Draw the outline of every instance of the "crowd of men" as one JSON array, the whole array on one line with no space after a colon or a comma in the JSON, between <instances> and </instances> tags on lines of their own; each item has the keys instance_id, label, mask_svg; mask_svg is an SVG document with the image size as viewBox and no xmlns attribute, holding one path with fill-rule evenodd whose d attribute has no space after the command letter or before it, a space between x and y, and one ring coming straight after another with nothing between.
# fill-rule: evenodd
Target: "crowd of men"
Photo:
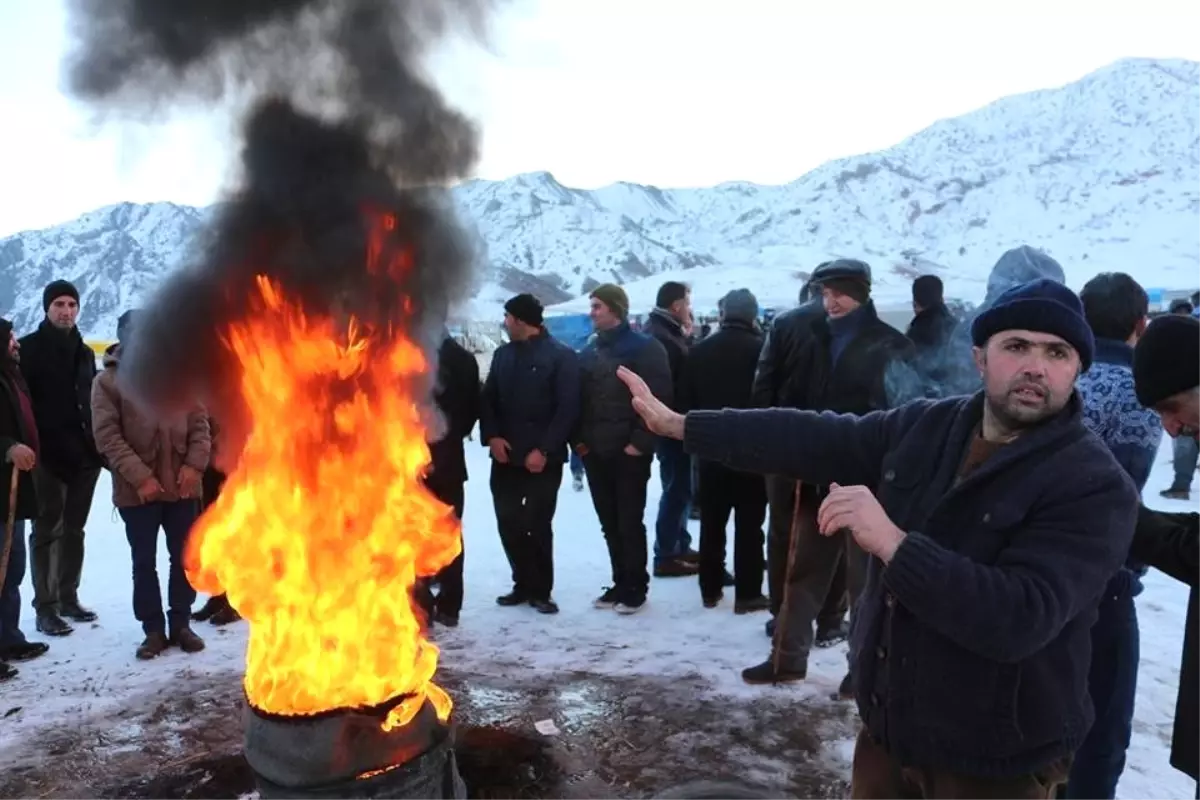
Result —
<instances>
[{"instance_id":1,"label":"crowd of men","mask_svg":"<svg viewBox=\"0 0 1200 800\"><path fill-rule=\"evenodd\" d=\"M755 295L741 288L721 299L717 330L697 336L686 284L665 282L641 331L629 325L629 298L617 284L598 285L589 295L594 335L578 353L546 333L541 302L521 293L504 306L508 342L497 348L484 381L475 358L446 333L440 350L436 402L447 422L431 445L428 489L462 516L467 475L464 444L477 424L491 461L490 490L513 585L495 603L555 614L553 524L564 467L577 462L576 489L588 488L608 550L612 575L592 604L628 616L643 610L654 578L696 577L702 607L718 609L731 588L735 615L767 611L768 657L742 672L747 684L779 684L805 680L811 649L850 639L847 672L836 696L856 701L863 723L854 758L852 794L857 797L1113 797L1130 741L1139 653L1135 597L1150 566L1192 586L1171 764L1197 777L1197 515L1150 512L1139 504L1163 431L1194 444L1200 424L1200 321L1182 309L1150 324L1148 294L1128 274L1104 273L1073 293L1058 262L1032 247L1003 253L989 277L987 298L966 320L950 314L935 275L913 281L913 321L905 334L880 319L871 300L872 270L862 260L840 259L819 265L802 288L799 307L775 317L764 334ZM23 340L0 322L0 338L9 342L0 395L0 445L17 480L15 517L30 520L37 630L52 637L70 633L70 622L96 619L78 598L84 527L100 468L108 467L133 558L135 615L147 633L137 657L204 647L189 625L195 595L180 566L186 532L220 485L210 466L215 428L201 407L172 420L148 419L119 390L120 341L106 352L100 375L74 324L79 294L63 281L45 289L46 321ZM20 634L18 588L24 572L23 529L17 529L0 600L0 658L25 661L46 651ZM462 555L415 591L432 624L457 626L463 603ZM172 563L165 613L153 564L158 530L164 531ZM662 485L651 552L644 517L654 459ZM197 616L237 616L220 597ZM700 510L698 550L686 528L693 504ZM726 527L733 516L733 574L726 570ZM117 337L123 341L137 318L127 313Z\"/></svg>"}]
</instances>

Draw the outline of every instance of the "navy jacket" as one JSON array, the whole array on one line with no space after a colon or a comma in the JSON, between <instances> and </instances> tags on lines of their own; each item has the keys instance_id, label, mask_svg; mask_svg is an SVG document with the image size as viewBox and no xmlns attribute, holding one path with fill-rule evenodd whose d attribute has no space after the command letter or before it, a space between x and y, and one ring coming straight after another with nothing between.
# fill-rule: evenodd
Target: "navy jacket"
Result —
<instances>
[{"instance_id":1,"label":"navy jacket","mask_svg":"<svg viewBox=\"0 0 1200 800\"><path fill-rule=\"evenodd\" d=\"M509 463L522 466L526 457L534 449L541 450L548 459L564 461L567 455L567 444L578 419L580 403L580 378L577 353L543 331L527 341L506 343L495 351L484 386L480 423L482 444L486 447L491 438L501 437L510 443Z\"/></svg>"},{"instance_id":2,"label":"navy jacket","mask_svg":"<svg viewBox=\"0 0 1200 800\"><path fill-rule=\"evenodd\" d=\"M1088 688L1092 628L1102 592L1127 555L1138 511L1138 493L1102 442L1084 426L1077 394L1061 414L1007 445L955 486L956 473L982 415L983 395L917 402L861 417L781 409L689 413L686 422L685 449L699 457L818 484L864 485L873 489L887 515L908 534L888 567L873 558L857 605L851 645L852 670L860 714L869 734L905 765L997 778L1031 773L1076 750L1094 720Z\"/></svg>"},{"instance_id":3,"label":"navy jacket","mask_svg":"<svg viewBox=\"0 0 1200 800\"><path fill-rule=\"evenodd\" d=\"M582 398L580 419L573 441L586 447L588 452L600 456L618 456L626 446L631 444L647 457L653 455L656 439L633 409L629 390L616 374L618 367L624 366L643 378L657 397L668 403L673 402L673 384L667 352L656 338L632 330L627 322L612 329L598 332L580 354Z\"/></svg>"}]
</instances>

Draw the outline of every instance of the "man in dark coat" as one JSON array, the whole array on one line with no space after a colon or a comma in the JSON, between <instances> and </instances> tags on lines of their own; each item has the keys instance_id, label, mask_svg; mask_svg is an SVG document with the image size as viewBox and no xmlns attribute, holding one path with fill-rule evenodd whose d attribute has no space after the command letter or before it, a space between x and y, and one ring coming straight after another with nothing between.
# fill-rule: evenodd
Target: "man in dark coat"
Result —
<instances>
[{"instance_id":1,"label":"man in dark coat","mask_svg":"<svg viewBox=\"0 0 1200 800\"><path fill-rule=\"evenodd\" d=\"M698 499L701 513L699 585L703 604L708 608L716 607L722 600L726 544L725 529L731 513L734 517L734 536L735 614L768 609L769 603L762 593L764 541L762 527L766 517L766 494L763 475L731 470L717 463L698 461ZM749 407L756 364L762 347L762 338L754 325L758 310L757 300L748 289L738 289L729 293L720 303L720 329L693 347L684 366L676 409L685 412L689 410Z\"/></svg>"},{"instance_id":2,"label":"man in dark coat","mask_svg":"<svg viewBox=\"0 0 1200 800\"><path fill-rule=\"evenodd\" d=\"M795 397L795 408L843 413L862 414L892 406L889 380L893 370L911 355L911 344L902 334L878 318L870 298L871 272L867 263L850 259L842 259L820 266L812 275L811 283L820 288L824 314L811 320L806 382ZM863 581L866 559L850 537L823 537L817 529L817 509L828 491L826 486L805 482L792 509L798 511L788 534L793 553L791 575L786 575L783 601L769 659L742 672L745 682L755 684L793 682L805 679L808 658L814 643L814 626L838 573L843 571L851 608ZM785 572L789 559L784 555Z\"/></svg>"},{"instance_id":3,"label":"man in dark coat","mask_svg":"<svg viewBox=\"0 0 1200 800\"><path fill-rule=\"evenodd\" d=\"M1132 370L1134 345L1146 327L1149 297L1133 278L1123 273L1103 273L1090 280L1079 293L1085 315L1096 341L1096 356L1092 368L1079 377L1076 387L1083 403L1085 424L1104 442L1140 493L1149 476L1162 439L1162 426L1157 414L1138 403ZM1142 591L1140 576L1146 571L1144 566L1130 560L1112 578L1101 600L1097 621L1092 630L1093 654L1088 684L1096 719L1086 739L1076 752L1065 797L1083 800L1112 800L1125 765L1126 753L1131 739L1140 652L1138 622L1134 598Z\"/></svg>"},{"instance_id":4,"label":"man in dark coat","mask_svg":"<svg viewBox=\"0 0 1200 800\"><path fill-rule=\"evenodd\" d=\"M799 294L799 306L776 317L764 341L757 366L752 391L752 406L758 408L784 407L799 408L805 400L816 340L814 326L825 314L819 287L807 280ZM778 615L782 604L790 538L803 487L787 476L767 475L766 480L769 513L767 551L768 592L771 616L765 625L767 637L774 637ZM816 619L815 647L828 647L843 641L848 635L845 617L848 608L845 569L838 569ZM811 487L805 498L812 503ZM824 262L818 266L818 270L833 262Z\"/></svg>"},{"instance_id":5,"label":"man in dark coat","mask_svg":"<svg viewBox=\"0 0 1200 800\"><path fill-rule=\"evenodd\" d=\"M434 401L443 418L438 439L430 443L431 463L424 483L440 501L452 507L460 521L464 512L465 498L464 485L468 478L463 442L472 432L480 416L481 394L479 366L475 356L451 337L446 331L438 353L438 372ZM452 562L441 569L432 580L424 581L418 588L418 597L430 619L446 627L457 627L464 596L463 576L465 548ZM438 594L432 591L436 584Z\"/></svg>"},{"instance_id":6,"label":"man in dark coat","mask_svg":"<svg viewBox=\"0 0 1200 800\"><path fill-rule=\"evenodd\" d=\"M490 450L492 460L491 485L499 534L511 568L513 589L495 600L501 606L528 604L545 615L559 612L553 600L553 523L569 439L578 419L580 382L577 353L551 336L543 325L543 307L532 294L519 294L505 304L504 324L511 340L495 351L484 386L481 413L481 440Z\"/></svg>"},{"instance_id":7,"label":"man in dark coat","mask_svg":"<svg viewBox=\"0 0 1200 800\"><path fill-rule=\"evenodd\" d=\"M1196 779L1200 773L1200 649L1197 642L1198 614L1197 586L1200 581L1200 515L1194 512L1176 514L1152 511L1141 507L1130 557L1158 569L1190 586L1170 762L1177 769ZM1158 412L1168 433L1173 437L1196 437L1200 431L1200 321L1193 317L1167 316L1155 320L1147 328L1135 349L1133 366L1137 395L1142 404ZM1199 781L1196 795L1200 797Z\"/></svg>"},{"instance_id":8,"label":"man in dark coat","mask_svg":"<svg viewBox=\"0 0 1200 800\"><path fill-rule=\"evenodd\" d=\"M47 285L42 296L46 316L37 330L21 339L21 369L32 396L41 448L36 477L42 510L33 523L29 544L37 630L47 635L65 636L74 630L63 618L81 622L95 621L96 614L79 603L78 592L84 560L84 533L102 463L93 436L90 399L92 384L97 374L96 355L84 341L75 323L80 309L78 290L68 281L58 280Z\"/></svg>"},{"instance_id":9,"label":"man in dark coat","mask_svg":"<svg viewBox=\"0 0 1200 800\"><path fill-rule=\"evenodd\" d=\"M655 524L654 577L673 577L693 575L697 572L698 554L691 548L691 536L687 529L693 495L691 459L685 454L678 442L659 439L656 445L662 491ZM656 307L650 311L643 332L661 342L667 354L675 397L680 394L680 383L691 343L688 330L691 318L690 291L687 285L676 281L667 281L658 289Z\"/></svg>"},{"instance_id":10,"label":"man in dark coat","mask_svg":"<svg viewBox=\"0 0 1200 800\"><path fill-rule=\"evenodd\" d=\"M912 287L912 306L915 315L909 326L906 334L914 346L913 365L923 383L921 394L940 396L940 387L946 376L942 367L945 360L944 350L957 325L957 321L944 302L944 285L937 275L923 275L914 280Z\"/></svg>"},{"instance_id":11,"label":"man in dark coat","mask_svg":"<svg viewBox=\"0 0 1200 800\"><path fill-rule=\"evenodd\" d=\"M1128 554L1138 508L1137 490L1102 442L1085 426L1074 381L1091 363L1095 344L1077 296L1061 284L1042 280L1014 288L974 321L972 339L984 390L972 396L911 402L891 411L860 416L785 409L673 413L635 375L621 373L651 431L681 439L690 453L738 468L785 474L831 488L817 519L823 535L850 533L871 558L866 584L855 610L851 645L853 688L862 722L853 760L851 796L861 798L928 797L1053 798L1094 718L1088 691L1092 628L1101 594Z\"/></svg>"},{"instance_id":12,"label":"man in dark coat","mask_svg":"<svg viewBox=\"0 0 1200 800\"><path fill-rule=\"evenodd\" d=\"M649 587L647 539L644 517L651 466L656 440L630 406L630 393L616 374L622 366L641 376L656 392L671 398L673 387L667 353L657 339L631 330L628 320L629 302L624 290L613 284L603 284L592 291L590 315L597 334L580 354L581 393L582 401L579 421L573 441L577 451L583 456L588 485L610 556L612 582L592 604L599 609L613 609L621 614L635 614L644 607Z\"/></svg>"},{"instance_id":13,"label":"man in dark coat","mask_svg":"<svg viewBox=\"0 0 1200 800\"><path fill-rule=\"evenodd\" d=\"M31 398L19 369L20 346L7 319L0 318L0 345L4 346L0 359L0 453L3 457L0 467L0 521L6 522L9 517L10 490L13 471L18 470L17 505L13 516L16 522L9 541L0 540L0 553L7 547L9 560L0 574L2 585L0 591L0 682L14 678L19 672L7 662L31 660L45 653L48 645L27 641L19 626L20 610L20 586L24 578L26 564L25 521L35 518L39 507L33 476L39 445Z\"/></svg>"}]
</instances>

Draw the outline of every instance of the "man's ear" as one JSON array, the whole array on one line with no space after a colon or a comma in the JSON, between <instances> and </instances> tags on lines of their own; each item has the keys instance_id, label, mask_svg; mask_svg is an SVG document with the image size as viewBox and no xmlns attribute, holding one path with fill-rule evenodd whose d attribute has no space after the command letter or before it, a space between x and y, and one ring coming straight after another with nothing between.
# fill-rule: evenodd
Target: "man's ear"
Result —
<instances>
[{"instance_id":1,"label":"man's ear","mask_svg":"<svg viewBox=\"0 0 1200 800\"><path fill-rule=\"evenodd\" d=\"M982 376L986 366L986 349L979 347L973 347L972 350L974 360L977 368Z\"/></svg>"}]
</instances>

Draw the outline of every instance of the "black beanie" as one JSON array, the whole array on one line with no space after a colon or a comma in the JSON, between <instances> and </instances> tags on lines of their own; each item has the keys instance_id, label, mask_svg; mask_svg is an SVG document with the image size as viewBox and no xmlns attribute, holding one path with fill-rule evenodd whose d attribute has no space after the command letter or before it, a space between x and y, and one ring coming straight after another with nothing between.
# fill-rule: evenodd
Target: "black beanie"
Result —
<instances>
[{"instance_id":1,"label":"black beanie","mask_svg":"<svg viewBox=\"0 0 1200 800\"><path fill-rule=\"evenodd\" d=\"M543 305L536 297L528 293L521 293L512 298L504 305L504 310L514 318L529 325L540 327L543 323Z\"/></svg>"},{"instance_id":2,"label":"black beanie","mask_svg":"<svg viewBox=\"0 0 1200 800\"><path fill-rule=\"evenodd\" d=\"M1148 326L1135 347L1133 369L1137 399L1143 406L1151 408L1174 395L1200 386L1200 320L1190 316L1166 315L1154 319Z\"/></svg>"},{"instance_id":3,"label":"black beanie","mask_svg":"<svg viewBox=\"0 0 1200 800\"><path fill-rule=\"evenodd\" d=\"M1070 344L1079 354L1082 371L1086 371L1092 363L1095 346L1093 333L1085 318L1081 301L1075 293L1059 282L1042 278L1018 285L1000 294L993 305L977 316L970 327L974 346L983 348L993 335L1008 330L1026 330L1058 336Z\"/></svg>"},{"instance_id":4,"label":"black beanie","mask_svg":"<svg viewBox=\"0 0 1200 800\"><path fill-rule=\"evenodd\" d=\"M77 289L70 281L64 280L54 280L45 287L43 294L43 310L47 311L54 300L64 296L72 297L78 304L79 300L79 294Z\"/></svg>"}]
</instances>

